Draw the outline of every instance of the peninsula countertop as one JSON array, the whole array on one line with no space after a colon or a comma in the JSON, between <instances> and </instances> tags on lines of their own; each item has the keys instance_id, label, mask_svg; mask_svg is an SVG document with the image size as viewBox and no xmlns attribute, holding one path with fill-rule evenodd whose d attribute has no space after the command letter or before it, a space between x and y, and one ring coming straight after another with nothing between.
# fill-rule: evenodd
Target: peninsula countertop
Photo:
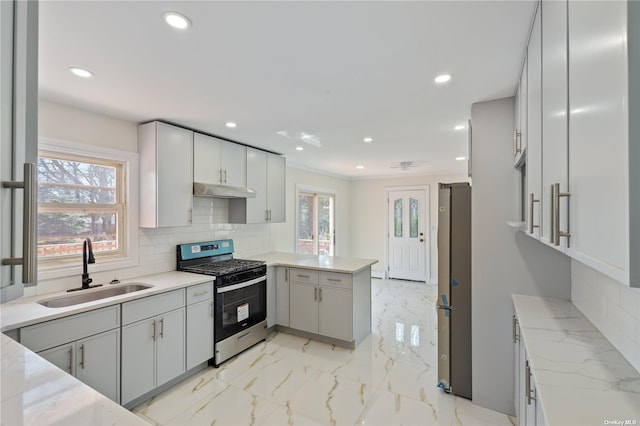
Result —
<instances>
[{"instance_id":1,"label":"peninsula countertop","mask_svg":"<svg viewBox=\"0 0 640 426\"><path fill-rule=\"evenodd\" d=\"M570 301L519 295L513 295L514 308L520 325L521 335L528 353L530 366L535 379L538 397L549 425L587 425L624 424L625 420L640 422L640 374ZM612 423L621 419L623 423Z\"/></svg>"},{"instance_id":2,"label":"peninsula countertop","mask_svg":"<svg viewBox=\"0 0 640 426\"><path fill-rule=\"evenodd\" d=\"M327 271L349 273L356 273L378 262L376 259L369 259L337 256L317 255L308 255L280 252L272 252L265 254L251 257L251 259L265 261L268 266L286 266L307 269L325 270Z\"/></svg>"}]
</instances>

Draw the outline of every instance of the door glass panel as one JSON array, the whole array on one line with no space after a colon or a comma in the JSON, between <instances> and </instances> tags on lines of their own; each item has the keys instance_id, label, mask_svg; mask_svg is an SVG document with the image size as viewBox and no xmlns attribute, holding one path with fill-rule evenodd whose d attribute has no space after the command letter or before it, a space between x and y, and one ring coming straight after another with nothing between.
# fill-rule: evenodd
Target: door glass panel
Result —
<instances>
[{"instance_id":1,"label":"door glass panel","mask_svg":"<svg viewBox=\"0 0 640 426\"><path fill-rule=\"evenodd\" d=\"M318 254L323 255L333 255L333 196L319 195L318 200Z\"/></svg>"},{"instance_id":2,"label":"door glass panel","mask_svg":"<svg viewBox=\"0 0 640 426\"><path fill-rule=\"evenodd\" d=\"M314 212L314 195L300 193L299 198L298 237L298 253L303 254L314 254Z\"/></svg>"},{"instance_id":3,"label":"door glass panel","mask_svg":"<svg viewBox=\"0 0 640 426\"><path fill-rule=\"evenodd\" d=\"M403 236L403 216L402 212L403 208L402 203L403 199L394 200L394 236L399 238Z\"/></svg>"},{"instance_id":4,"label":"door glass panel","mask_svg":"<svg viewBox=\"0 0 640 426\"><path fill-rule=\"evenodd\" d=\"M410 219L409 223L410 227L410 238L418 238L419 216L419 202L417 199L409 198L410 208Z\"/></svg>"}]
</instances>

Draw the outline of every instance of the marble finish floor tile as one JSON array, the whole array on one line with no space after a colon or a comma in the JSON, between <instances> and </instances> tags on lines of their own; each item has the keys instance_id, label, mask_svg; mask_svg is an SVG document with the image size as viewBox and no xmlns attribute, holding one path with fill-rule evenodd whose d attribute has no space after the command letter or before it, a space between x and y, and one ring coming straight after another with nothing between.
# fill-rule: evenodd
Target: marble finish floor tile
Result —
<instances>
[{"instance_id":1,"label":"marble finish floor tile","mask_svg":"<svg viewBox=\"0 0 640 426\"><path fill-rule=\"evenodd\" d=\"M144 419L156 425L295 425L354 425L359 424L382 425L511 425L515 421L506 415L475 406L468 400L444 393L437 386L437 313L435 307L438 286L411 282L372 279L372 333L354 350L283 333L272 333L266 340L225 363L217 369L210 367L135 408L134 412Z\"/></svg>"}]
</instances>

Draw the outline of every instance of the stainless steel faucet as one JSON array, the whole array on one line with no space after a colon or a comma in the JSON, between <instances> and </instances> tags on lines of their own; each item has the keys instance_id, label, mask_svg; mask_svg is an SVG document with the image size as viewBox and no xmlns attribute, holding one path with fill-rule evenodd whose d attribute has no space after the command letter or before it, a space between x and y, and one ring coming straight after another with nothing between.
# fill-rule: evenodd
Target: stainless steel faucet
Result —
<instances>
[{"instance_id":1,"label":"stainless steel faucet","mask_svg":"<svg viewBox=\"0 0 640 426\"><path fill-rule=\"evenodd\" d=\"M95 264L95 258L93 254L92 246L90 238L86 238L83 242L83 266L82 283L82 287L68 290L68 292L98 287L102 285L90 285L93 280L89 277L88 268L88 264Z\"/></svg>"}]
</instances>

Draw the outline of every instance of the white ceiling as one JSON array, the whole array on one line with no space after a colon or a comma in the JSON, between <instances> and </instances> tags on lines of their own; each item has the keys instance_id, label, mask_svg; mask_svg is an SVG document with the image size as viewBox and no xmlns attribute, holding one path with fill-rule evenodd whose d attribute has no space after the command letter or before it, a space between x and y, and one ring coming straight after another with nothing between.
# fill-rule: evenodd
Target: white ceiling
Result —
<instances>
[{"instance_id":1,"label":"white ceiling","mask_svg":"<svg viewBox=\"0 0 640 426\"><path fill-rule=\"evenodd\" d=\"M256 1L40 1L39 85L42 98L138 122L160 119L286 155L289 163L345 177L359 177L466 172L466 161L455 161L456 156L467 156L467 122L473 102L511 96L515 90L534 6L534 1L341 1ZM194 25L187 31L174 30L163 22L164 11L178 11L188 16ZM70 66L86 68L95 74L91 79L81 79L68 72ZM420 161L420 166L405 171L390 167L404 161ZM443 86L433 83L436 74L451 73L454 78ZM237 122L235 130L224 127L227 120ZM362 142L367 135L375 139L371 144ZM466 125L463 131L453 130L459 123Z\"/></svg>"}]
</instances>

